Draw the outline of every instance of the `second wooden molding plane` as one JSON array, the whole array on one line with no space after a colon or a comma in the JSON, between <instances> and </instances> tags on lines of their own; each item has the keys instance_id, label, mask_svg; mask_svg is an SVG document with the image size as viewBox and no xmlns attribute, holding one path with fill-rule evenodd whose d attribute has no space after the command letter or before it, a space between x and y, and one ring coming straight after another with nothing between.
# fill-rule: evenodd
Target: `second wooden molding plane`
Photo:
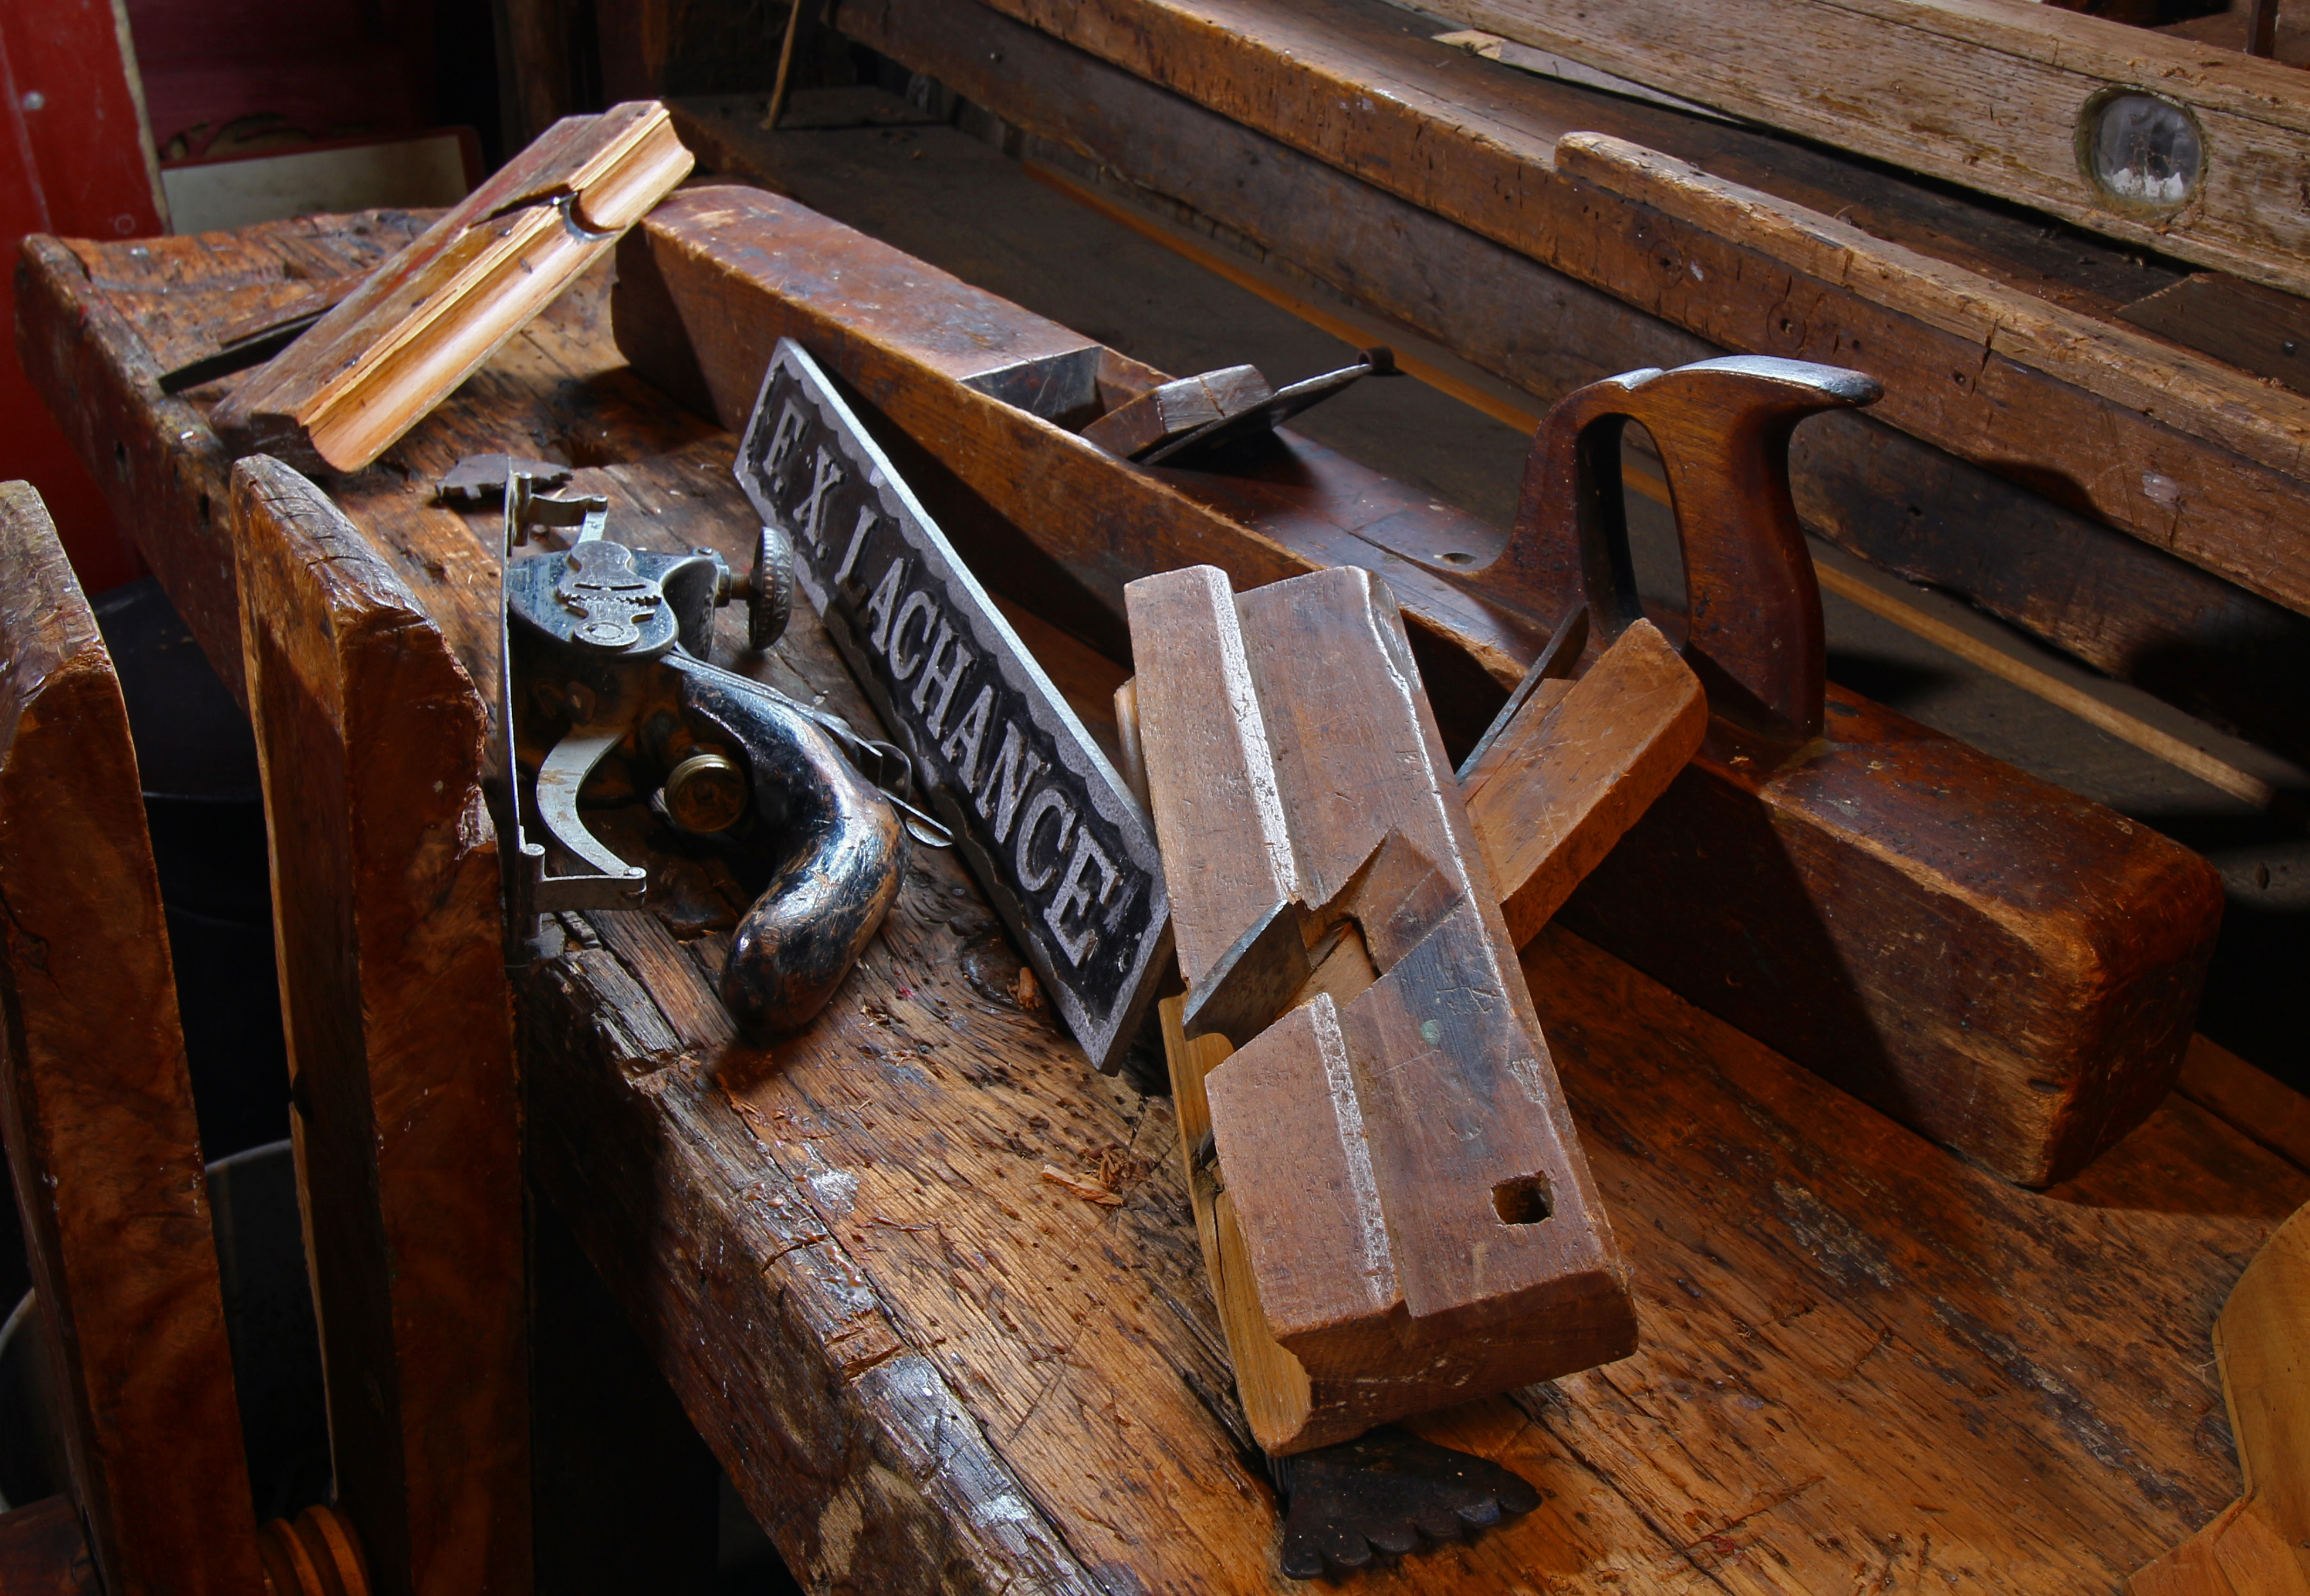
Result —
<instances>
[{"instance_id":1,"label":"second wooden molding plane","mask_svg":"<svg viewBox=\"0 0 2310 1596\"><path fill-rule=\"evenodd\" d=\"M246 452L266 451L305 469L351 472L368 465L501 346L689 173L693 162L663 104L639 100L558 123L230 394L209 418L216 430Z\"/></svg>"}]
</instances>

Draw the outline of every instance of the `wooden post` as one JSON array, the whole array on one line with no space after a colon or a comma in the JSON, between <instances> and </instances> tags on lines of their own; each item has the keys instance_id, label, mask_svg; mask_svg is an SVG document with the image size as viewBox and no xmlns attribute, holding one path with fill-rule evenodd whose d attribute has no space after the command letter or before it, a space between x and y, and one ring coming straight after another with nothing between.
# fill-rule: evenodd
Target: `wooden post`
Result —
<instances>
[{"instance_id":1,"label":"wooden post","mask_svg":"<svg viewBox=\"0 0 2310 1596\"><path fill-rule=\"evenodd\" d=\"M1224 1215L1199 1204L1255 1436L1275 1453L1350 1438L1371 1425L1614 1360L1634 1349L1635 1326L1623 1268L1560 1094L1500 910L1386 583L1358 568L1334 568L1234 595L1223 574L1205 566L1142 579L1126 589L1136 661L1135 710L1187 990L1178 1042L1221 1035L1234 1053L1207 1043L1183 1091L1183 1117L1210 1116L1202 1153L1228 1199Z\"/></svg>"},{"instance_id":2,"label":"wooden post","mask_svg":"<svg viewBox=\"0 0 2310 1596\"><path fill-rule=\"evenodd\" d=\"M300 1177L327 1377L341 1507L355 1524L379 1596L515 1596L531 1583L527 1383L518 1103L502 950L497 842L481 791L487 717L474 688L432 622L324 493L280 462L258 455L234 468L231 507L239 560L245 671L265 785Z\"/></svg>"},{"instance_id":3,"label":"wooden post","mask_svg":"<svg viewBox=\"0 0 2310 1596\"><path fill-rule=\"evenodd\" d=\"M111 661L39 497L26 482L0 483L0 1008L6 1020L0 1113L46 1330L56 1356L71 1494L107 1592L241 1595L263 1588L212 1226L166 932L125 708Z\"/></svg>"}]
</instances>

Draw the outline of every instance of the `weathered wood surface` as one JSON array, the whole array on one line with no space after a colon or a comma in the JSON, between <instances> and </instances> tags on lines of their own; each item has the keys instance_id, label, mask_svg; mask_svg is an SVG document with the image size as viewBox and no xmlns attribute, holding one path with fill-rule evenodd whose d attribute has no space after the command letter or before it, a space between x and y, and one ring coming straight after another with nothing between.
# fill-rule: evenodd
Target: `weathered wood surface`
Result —
<instances>
[{"instance_id":1,"label":"weathered wood surface","mask_svg":"<svg viewBox=\"0 0 2310 1596\"><path fill-rule=\"evenodd\" d=\"M2310 230L2278 172L2310 130L2310 91L2292 68L2028 0L1743 0L1696 11L1667 0L1589 11L1568 0L1438 0L1439 13L1771 126L2036 208L2103 233L2298 292L2310 288ZM2107 195L2080 165L2079 118L2100 94L2144 86L2188 111L2202 149L2202 179L2187 196Z\"/></svg>"},{"instance_id":2,"label":"weathered wood surface","mask_svg":"<svg viewBox=\"0 0 2310 1596\"><path fill-rule=\"evenodd\" d=\"M2158 389L2186 367L2251 402L2232 412L2162 404L2155 417L2030 367L2025 351L2006 352L1995 335L2006 290L1949 298L1928 321L1906 303L1870 296L1884 280L1821 278L1822 256L1787 260L1557 169L1557 143L1567 133L1597 128L1589 97L1402 34L1400 24L1314 0L994 0L994 7L1446 219L1730 350L1868 365L1891 380L1883 421L2059 499L2295 610L2310 610L2310 542L2286 532L2292 505L2310 506L2292 403L2187 351L2163 351L2152 371L2122 360L2106 369ZM1677 113L1630 102L1625 113L1637 128ZM2232 420L2262 429L2254 456L2239 453ZM1727 182L1771 188L1733 172Z\"/></svg>"},{"instance_id":3,"label":"weathered wood surface","mask_svg":"<svg viewBox=\"0 0 2310 1596\"><path fill-rule=\"evenodd\" d=\"M513 1595L530 1585L526 1305L519 1115L495 837L480 787L489 718L473 684L405 586L320 490L281 463L259 455L234 468L230 519L239 559L243 658L265 789L300 1177L328 1381L338 1504L354 1522L374 1589L388 1596Z\"/></svg>"},{"instance_id":4,"label":"weathered wood surface","mask_svg":"<svg viewBox=\"0 0 2310 1596\"><path fill-rule=\"evenodd\" d=\"M1550 403L1589 381L1640 366L1671 367L1724 351L1679 325L1395 196L1369 167L1363 179L969 0L854 0L839 13L846 30L913 69L929 74L1011 122L1177 204ZM1795 493L1808 529L1913 579L1958 594L2106 671L2300 757L2310 753L2310 693L2283 684L2310 681L2310 620L2086 515L2058 473L2003 477L1873 419L1842 412L1809 422L1794 439ZM2163 269L1884 175L1818 152L1449 56L1404 13L1343 0L1324 16L1327 39L1351 47L1372 82L1414 82L1432 92L1544 118L1547 128L1608 131L1972 270L2054 305L2106 319L2177 278ZM1760 314L1767 351L1809 348L1855 364L1831 336L1810 339L1819 303L1805 301L1805 341ZM723 169L755 174L776 164L725 117ZM1728 299L1781 292L1768 277L1712 281ZM2151 328L2228 359L2223 348L2168 325Z\"/></svg>"},{"instance_id":5,"label":"weathered wood surface","mask_svg":"<svg viewBox=\"0 0 2310 1596\"><path fill-rule=\"evenodd\" d=\"M1196 567L1144 577L1129 587L1140 753L1147 772L1188 988L1179 1040L1219 1031L1238 1045L1232 1056L1205 1070L1165 1036L1174 1083L1194 1076L1211 1120L1213 1158L1253 1287L1256 1329L1228 1322L1246 1410L1261 1445L1281 1454L1349 1439L1376 1424L1620 1358L1635 1343L1622 1266L1518 975L1507 926L1385 584L1348 567L1236 594L1220 571ZM1222 1284L1238 1274L1229 1253L1206 1253Z\"/></svg>"},{"instance_id":6,"label":"weathered wood surface","mask_svg":"<svg viewBox=\"0 0 2310 1596\"><path fill-rule=\"evenodd\" d=\"M215 428L243 449L269 449L303 466L346 471L364 467L493 352L683 178L693 164L664 106L638 100L556 124L353 291L281 354L235 384L214 412Z\"/></svg>"},{"instance_id":7,"label":"weathered wood surface","mask_svg":"<svg viewBox=\"0 0 2310 1596\"><path fill-rule=\"evenodd\" d=\"M1173 1152L1170 1105L1091 1076L1045 1023L994 996L1012 977L959 867L920 854L881 941L819 1028L770 1054L735 1048L699 957L711 943L695 919L595 915L529 989L529 1084L537 1166L744 1496L812 1587L1293 1590L1273 1574L1270 1499L1235 1401ZM1424 1421L1426 1434L1506 1461L1552 1493L1530 1522L1367 1577L1375 1591L1834 1589L1870 1577L2096 1594L2213 1516L2236 1483L2203 1347L2216 1307L2276 1221L2310 1195L2310 1179L2189 1101L2175 1098L2075 1184L2030 1194L1970 1170L1559 931L1545 932L1524 967L1637 1288L1645 1348L1623 1365ZM597 463L578 479L664 548L707 542L736 558L750 523L728 473L734 446L635 381L610 349L601 284L587 279L340 498L463 655L488 620L490 516L467 521L425 502L430 478L467 453L563 453ZM321 223L283 223L239 237L86 247L104 277L73 377L85 387L201 342L204 317L298 252L362 247ZM223 490L195 396L180 408L123 416L122 447L157 465L137 533L189 592L202 492ZM864 707L805 618L767 666L773 681L855 715ZM1125 1198L1110 1208L1042 1178L1046 1163ZM195 621L213 654L239 643Z\"/></svg>"},{"instance_id":8,"label":"weathered wood surface","mask_svg":"<svg viewBox=\"0 0 2310 1596\"><path fill-rule=\"evenodd\" d=\"M0 941L1 1123L40 1306L40 1333L56 1365L68 1485L106 1588L122 1596L239 1596L258 1587L256 1530L201 1152L169 945L125 707L111 660L39 497L27 482L0 483Z\"/></svg>"}]
</instances>

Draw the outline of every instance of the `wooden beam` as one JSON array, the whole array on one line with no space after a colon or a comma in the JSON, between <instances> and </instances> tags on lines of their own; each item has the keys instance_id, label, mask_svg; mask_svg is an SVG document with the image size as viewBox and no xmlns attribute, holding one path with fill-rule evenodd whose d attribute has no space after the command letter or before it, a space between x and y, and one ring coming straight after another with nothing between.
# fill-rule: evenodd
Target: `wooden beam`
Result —
<instances>
[{"instance_id":1,"label":"wooden beam","mask_svg":"<svg viewBox=\"0 0 2310 1596\"><path fill-rule=\"evenodd\" d=\"M0 1115L45 1329L58 1368L58 1413L70 1481L105 1588L116 1596L237 1596L260 1588L256 1534L209 1205L164 919L124 702L110 658L38 496L26 482L0 483L0 1002L7 1037L0 1058Z\"/></svg>"},{"instance_id":2,"label":"wooden beam","mask_svg":"<svg viewBox=\"0 0 2310 1596\"><path fill-rule=\"evenodd\" d=\"M470 680L409 592L322 492L280 462L257 455L234 468L230 516L239 551L247 679L264 780L300 1180L323 1340L340 1508L354 1521L376 1588L393 1596L446 1596L526 1589L531 1569L525 1299L519 1124L495 838L480 786L488 717Z\"/></svg>"},{"instance_id":3,"label":"wooden beam","mask_svg":"<svg viewBox=\"0 0 2310 1596\"><path fill-rule=\"evenodd\" d=\"M1738 0L1698 9L1663 0L1594 7L1572 0L1437 0L1435 12L1764 124L2040 209L2086 228L2299 293L2310 289L2310 228L2288 175L2310 129L2310 92L2297 70L2028 0ZM2156 98L2201 156L2100 178L2089 150L2111 98Z\"/></svg>"},{"instance_id":4,"label":"wooden beam","mask_svg":"<svg viewBox=\"0 0 2310 1596\"><path fill-rule=\"evenodd\" d=\"M1529 941L1699 750L1709 716L1699 681L1650 621L1638 620L1604 650L1586 672L1550 700L1533 699L1477 758L1461 780L1472 826L1487 857L1514 944Z\"/></svg>"},{"instance_id":5,"label":"wooden beam","mask_svg":"<svg viewBox=\"0 0 2310 1596\"><path fill-rule=\"evenodd\" d=\"M557 124L369 278L281 354L244 380L211 415L211 424L243 451L268 450L311 468L350 472L366 467L483 362L690 171L692 161L663 105L638 100Z\"/></svg>"},{"instance_id":6,"label":"wooden beam","mask_svg":"<svg viewBox=\"0 0 2310 1596\"><path fill-rule=\"evenodd\" d=\"M1316 6L1307 0L988 0L990 6L1725 349L1867 366L1888 384L1879 419L2016 481L2052 490L2061 500L2282 604L2310 612L2310 478L2302 474L2304 433L2292 409L2268 402L2271 391L2190 351L2159 347L2147 369L2128 353L2081 386L2001 351L1993 335L2005 313L2043 315L2025 293L1974 265L1984 285L1934 288L1934 320L1815 269L1843 268L1841 253L1776 256L1754 238L1731 238L1558 169L1557 143L1568 134L1599 126L1594 94L1522 74L1404 34L1344 4ZM2140 390L2170 391L2182 370L2249 401L2242 418L2261 439L2252 458L2238 451L2232 419L2190 403L2162 403L2153 416L2130 407ZM844 12L845 26L870 43L890 35L874 17L906 0L878 0ZM1756 203L1795 219L1816 205L1766 196ZM1640 105L1625 113L1645 127L1675 114ZM969 95L986 64L951 85ZM1479 72L1522 78L1505 88Z\"/></svg>"},{"instance_id":7,"label":"wooden beam","mask_svg":"<svg viewBox=\"0 0 2310 1596\"><path fill-rule=\"evenodd\" d=\"M1396 197L1406 176L1375 152L1353 169L1326 162L970 0L854 0L840 15L852 34L1036 134L1150 192L1375 311L1409 325L1546 403L1613 371L1704 359L1729 346L1687 332L1668 304L1642 308L1455 221ZM2200 512L2189 495L2160 513L2158 532L2129 535L2084 513L2068 466L2052 463L2004 477L1872 417L1839 413L1806 422L1793 444L1793 482L1808 529L1886 568L1966 598L2105 671L2294 755L2310 759L2310 620L2167 551L2164 527L2188 525ZM2092 261L2095 245L2069 239L2068 260L2089 259L2087 282L2033 251L2044 239L2012 236L2003 215L1906 190L1895 178L1741 131L1705 126L1604 97L1494 70L1376 23L1350 0L1329 8L1322 40L1286 34L1294 55L1270 66L1298 83L1300 56L1320 47L1350 53L1355 82L1411 86L1506 127L1612 129L1870 228L2005 281L2036 287L2051 304L2113 316L2150 283L2177 281L2129 264ZM1874 354L1841 355L1837 291L1808 300L1798 337L1762 314L1746 324L1775 351L1876 365ZM1234 115L1255 114L1219 91L1230 54L1211 50L1193 91ZM1786 279L1710 279L1732 304ZM1107 201L1107 212L1157 230L1144 213ZM1623 291L1641 299L1653 291L1642 277ZM1487 145L1465 152L1479 163L1498 159Z\"/></svg>"}]
</instances>

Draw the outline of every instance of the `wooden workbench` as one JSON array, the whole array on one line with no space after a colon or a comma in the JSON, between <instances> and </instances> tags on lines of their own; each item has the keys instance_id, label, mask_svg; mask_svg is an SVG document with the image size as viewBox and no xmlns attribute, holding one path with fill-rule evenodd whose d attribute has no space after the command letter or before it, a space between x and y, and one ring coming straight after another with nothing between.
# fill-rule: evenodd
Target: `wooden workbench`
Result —
<instances>
[{"instance_id":1,"label":"wooden workbench","mask_svg":"<svg viewBox=\"0 0 2310 1596\"><path fill-rule=\"evenodd\" d=\"M814 1029L769 1052L740 1046L707 981L731 908L699 863L666 856L667 908L569 918L569 944L522 985L533 1165L749 1505L813 1590L1276 1590L1272 1499L1237 1405L1182 1184L1168 1100L1090 1073L1063 1037L1009 994L1015 963L957 861L917 850L886 932ZM2238 1479L2205 1334L2229 1285L2276 1222L2310 1197L2310 1174L2179 1096L2076 1183L2032 1194L1975 1172L1568 934L1544 933L1524 967L1618 1235L1634 1267L1644 1348L1622 1364L1426 1418L1424 1434L1501 1459L1541 1488L1542 1506L1514 1525L1362 1577L1371 1591L1984 1590L2103 1592L2230 1501ZM161 399L156 373L205 350L222 324L381 255L417 223L382 213L133 244L28 243L20 337L26 360L221 675L239 680L222 450L203 420L219 388ZM727 473L734 442L620 367L600 278L586 280L371 469L329 485L492 691L495 517L431 507L430 481L463 454L503 449L572 460L580 489L611 495L612 532L646 546L714 545L741 565L754 524ZM863 720L867 713L814 624L803 615L766 669L773 682ZM1039 629L1048 664L1086 705L1123 669ZM1043 1177L1045 1167L1109 1188L1112 1204Z\"/></svg>"}]
</instances>

